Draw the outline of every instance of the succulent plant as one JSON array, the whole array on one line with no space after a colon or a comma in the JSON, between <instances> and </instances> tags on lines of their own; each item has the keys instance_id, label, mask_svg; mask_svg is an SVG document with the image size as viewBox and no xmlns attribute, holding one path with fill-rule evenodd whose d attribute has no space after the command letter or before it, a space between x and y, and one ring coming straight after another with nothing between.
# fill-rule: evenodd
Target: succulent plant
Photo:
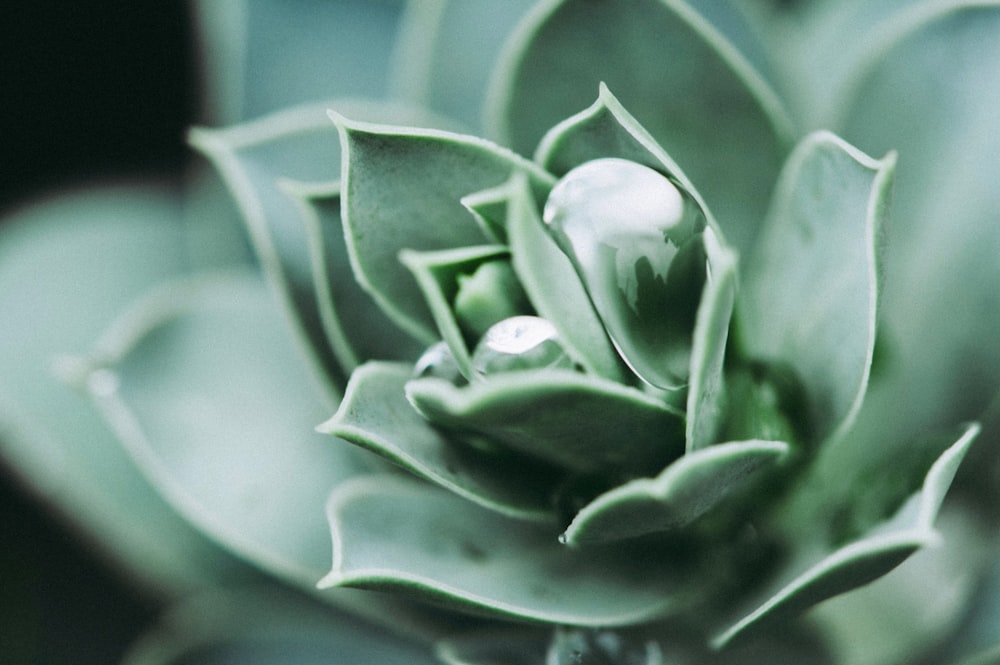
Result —
<instances>
[{"instance_id":1,"label":"succulent plant","mask_svg":"<svg viewBox=\"0 0 1000 665\"><path fill-rule=\"evenodd\" d=\"M984 564L980 526L941 520L945 495L981 427L945 428L982 414L997 376L992 356L968 373L970 352L930 330L935 305L905 299L921 281L919 249L940 236L943 256L983 256L960 231L975 228L993 200L978 175L947 173L947 184L968 198L924 195L939 171L907 161L910 151L926 159L940 137L929 129L900 134L884 116L887 79L930 98L909 60L939 44L964 44L971 54L956 71L980 81L978 53L994 51L976 36L1000 29L1000 15L990 3L870 8L856 2L781 15L739 4L666 0L546 0L527 15L501 58L489 97L488 140L425 107L469 119L438 89L416 105L335 100L301 106L228 128L192 130L191 143L215 165L239 206L258 265L172 282L127 311L86 356L63 357L58 372L88 391L143 472L189 523L241 557L319 598L429 640L447 663L634 663L875 662L882 641L836 633L852 609L818 620L811 607L863 587L952 537L970 558L946 565L937 582L954 594L916 648L923 649L953 627ZM934 270L949 289L972 275L995 276L995 259ZM823 59L839 49L838 22L867 25L860 46L834 65ZM975 318L960 306L953 316L979 339L998 327L995 314ZM271 631L285 644L295 641L298 613L283 608ZM214 552L197 558L240 580L247 574ZM321 623L312 633L330 650L345 629ZM448 12L436 3L433 10L411 9L411 29ZM958 84L953 109L985 123ZM941 396L969 386L981 391L957 407ZM227 245L210 237L225 226L208 225L197 237L211 248ZM915 624L918 604L887 592ZM954 235L934 227L942 215L960 225ZM975 140L941 134L975 153ZM891 150L871 157L827 126L870 150ZM916 148L894 137L925 138ZM894 643L896 663L911 655ZM443 57L430 46L422 63ZM849 653L855 641L870 660Z\"/></svg>"}]
</instances>

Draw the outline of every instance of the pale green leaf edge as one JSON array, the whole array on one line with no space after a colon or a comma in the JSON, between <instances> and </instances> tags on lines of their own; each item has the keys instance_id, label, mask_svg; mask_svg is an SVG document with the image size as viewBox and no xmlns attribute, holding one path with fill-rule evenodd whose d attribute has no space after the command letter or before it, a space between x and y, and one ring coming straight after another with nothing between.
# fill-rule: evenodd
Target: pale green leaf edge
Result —
<instances>
[{"instance_id":1,"label":"pale green leaf edge","mask_svg":"<svg viewBox=\"0 0 1000 665\"><path fill-rule=\"evenodd\" d=\"M263 204L256 189L240 163L237 153L240 149L262 144L280 137L289 137L329 127L326 113L331 103L303 105L269 115L257 120L222 129L192 128L187 136L190 145L206 156L218 169L229 188L240 210L259 261L268 281L278 294L284 314L294 325L297 340L313 361L309 363L310 373L323 391L332 409L340 399L340 390L321 368L317 351L312 345L295 309L294 298L266 219Z\"/></svg>"},{"instance_id":2,"label":"pale green leaf edge","mask_svg":"<svg viewBox=\"0 0 1000 665\"><path fill-rule=\"evenodd\" d=\"M912 501L918 501L916 517L912 526L898 531L890 531L891 523L884 528L877 527L866 537L838 549L796 577L761 605L712 639L713 648L720 649L785 604L794 601L797 595L808 590L813 583L821 581L826 574L861 558L869 557L873 554L888 555L895 553L903 559L922 547L936 545L941 535L933 528L933 523L961 462L981 430L980 424L974 423L969 425L961 436L932 464L919 491L901 507L897 516L904 514Z\"/></svg>"},{"instance_id":3,"label":"pale green leaf edge","mask_svg":"<svg viewBox=\"0 0 1000 665\"><path fill-rule=\"evenodd\" d=\"M342 191L345 197L349 196L350 160L350 131L356 131L382 135L429 139L465 145L497 155L510 163L512 170L530 174L534 179L550 187L555 185L555 179L533 162L489 140L445 130L390 125L351 120L332 110L327 113L338 129L342 145L341 156ZM389 317L412 336L428 345L436 342L436 332L422 321L404 311L371 282L370 277L360 264L356 248L356 241L347 218L350 207L348 203L345 207L345 233L350 259L358 282L372 297ZM461 205L461 197L454 202ZM470 218L476 223L470 212Z\"/></svg>"},{"instance_id":4,"label":"pale green leaf edge","mask_svg":"<svg viewBox=\"0 0 1000 665\"><path fill-rule=\"evenodd\" d=\"M409 377L413 370L410 366L396 363L372 361L359 367L349 382L341 406L333 416L316 428L317 432L341 438L381 456L420 477L482 507L515 519L542 522L552 522L552 512L549 507L532 509L506 501L496 495L482 491L478 492L458 483L411 455L406 449L370 430L350 423L348 417L358 391L358 385L370 375L381 373L397 373L401 376ZM423 422L419 425L434 431L429 423ZM400 396L402 399L404 387L400 385ZM421 419L414 409L414 419Z\"/></svg>"},{"instance_id":5,"label":"pale green leaf edge","mask_svg":"<svg viewBox=\"0 0 1000 665\"><path fill-rule=\"evenodd\" d=\"M971 9L1000 9L1000 0L926 0L905 8L877 26L866 39L866 47L856 56L850 73L840 85L840 90L832 98L841 102L830 112L828 124L834 127L842 127L846 118L851 112L851 104L857 97L858 89L863 83L866 75L884 61L888 54L908 38L937 21L959 12Z\"/></svg>"},{"instance_id":6,"label":"pale green leaf edge","mask_svg":"<svg viewBox=\"0 0 1000 665\"><path fill-rule=\"evenodd\" d=\"M286 178L278 179L278 187L291 197L301 216L308 239L312 276L320 319L329 345L336 360L348 376L362 361L352 347L334 308L322 238L324 233L318 213L308 200L318 197L339 197L341 190L339 181L329 182L305 182Z\"/></svg>"},{"instance_id":7,"label":"pale green leaf edge","mask_svg":"<svg viewBox=\"0 0 1000 665\"><path fill-rule=\"evenodd\" d=\"M797 177L816 146L830 145L844 152L862 167L874 172L866 207L865 242L868 281L872 286L868 294L867 327L865 332L867 340L864 367L854 398L844 413L823 437L825 441L835 443L845 435L854 423L863 404L870 378L877 331L881 257L879 253L879 237L884 232L883 225L888 213L897 159L895 151L879 159L873 158L830 131L820 130L810 134L800 141L787 160L773 197L772 208L781 200L791 198L797 183ZM772 220L773 216L769 211L767 219Z\"/></svg>"},{"instance_id":8,"label":"pale green leaf edge","mask_svg":"<svg viewBox=\"0 0 1000 665\"><path fill-rule=\"evenodd\" d=\"M416 486L413 480L387 476L357 476L334 489L327 504L327 514L330 521L334 555L330 573L317 583L317 589L326 589L356 585L360 588L377 589L386 587L414 589L438 599L465 605L474 612L523 621L583 626L601 626L630 625L650 620L668 613L679 602L679 598L665 597L658 602L630 612L612 615L594 616L570 612L563 613L541 612L497 602L414 573L376 567L345 571L343 560L343 537L340 531L339 506L366 495L399 491ZM428 491L437 492L442 490L427 486Z\"/></svg>"},{"instance_id":9,"label":"pale green leaf edge","mask_svg":"<svg viewBox=\"0 0 1000 665\"><path fill-rule=\"evenodd\" d=\"M674 494L685 489L684 482L689 471L704 466L711 466L731 458L745 457L752 454L763 462L780 463L789 453L790 447L787 443L775 441L750 440L718 444L683 456L654 478L641 478L630 481L599 496L578 512L561 537L562 541L572 546L580 543L580 534L588 529L588 521L605 510L637 498L660 502L668 510ZM729 492L723 492L724 497Z\"/></svg>"},{"instance_id":10,"label":"pale green leaf edge","mask_svg":"<svg viewBox=\"0 0 1000 665\"><path fill-rule=\"evenodd\" d=\"M745 82L748 90L771 123L777 137L786 144L792 141L794 124L777 94L734 46L713 26L682 0L660 0L662 4L691 26L708 43L739 79ZM545 22L565 0L545 0L537 5L526 15L501 52L494 75L487 90L484 123L488 135L503 143L509 143L504 115L513 93L517 69L509 64L519 62L523 54L530 46L538 28Z\"/></svg>"}]
</instances>

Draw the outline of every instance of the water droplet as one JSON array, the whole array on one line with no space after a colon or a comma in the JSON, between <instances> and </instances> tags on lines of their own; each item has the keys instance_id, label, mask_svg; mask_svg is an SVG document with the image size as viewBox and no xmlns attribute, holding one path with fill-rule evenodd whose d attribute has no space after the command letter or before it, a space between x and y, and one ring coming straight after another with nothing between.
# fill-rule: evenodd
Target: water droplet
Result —
<instances>
[{"instance_id":1,"label":"water droplet","mask_svg":"<svg viewBox=\"0 0 1000 665\"><path fill-rule=\"evenodd\" d=\"M417 361L414 367L413 374L414 378L440 378L457 384L463 381L462 376L454 356L446 342L440 341L428 348Z\"/></svg>"},{"instance_id":2,"label":"water droplet","mask_svg":"<svg viewBox=\"0 0 1000 665\"><path fill-rule=\"evenodd\" d=\"M546 203L543 216L557 242L574 265L610 337L624 360L640 378L655 386L671 389L685 384L694 321L706 273L702 235L707 221L699 205L669 179L651 168L623 159L609 158L590 161L570 171L554 187Z\"/></svg>"},{"instance_id":3,"label":"water droplet","mask_svg":"<svg viewBox=\"0 0 1000 665\"><path fill-rule=\"evenodd\" d=\"M549 367L572 368L573 364L560 342L556 329L548 320L534 316L515 316L503 320L491 326L477 345L472 356L473 371L482 376L508 371Z\"/></svg>"}]
</instances>

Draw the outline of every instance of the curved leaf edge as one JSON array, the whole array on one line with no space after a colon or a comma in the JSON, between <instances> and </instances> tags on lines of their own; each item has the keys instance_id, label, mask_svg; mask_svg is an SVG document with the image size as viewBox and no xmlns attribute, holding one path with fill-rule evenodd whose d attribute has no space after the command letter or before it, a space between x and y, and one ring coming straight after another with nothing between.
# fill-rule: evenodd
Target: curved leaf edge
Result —
<instances>
[{"instance_id":1,"label":"curved leaf edge","mask_svg":"<svg viewBox=\"0 0 1000 665\"><path fill-rule=\"evenodd\" d=\"M964 432L930 467L921 488L902 505L894 518L870 531L869 535L839 548L806 569L755 609L716 634L710 642L714 649L722 649L754 627L782 611L803 610L822 601L873 581L899 565L920 548L937 544L941 537L933 524L959 466L981 429L979 423L970 423ZM867 572L864 578L852 580L837 590L821 592L824 597L816 599L807 599L808 594L831 574L850 573L852 565L874 559L880 562L876 570ZM894 530L895 522L913 522L900 530ZM910 516L915 502L916 516Z\"/></svg>"},{"instance_id":2,"label":"curved leaf edge","mask_svg":"<svg viewBox=\"0 0 1000 665\"><path fill-rule=\"evenodd\" d=\"M520 62L524 53L530 46L536 32L566 0L545 0L534 7L522 20L502 50L487 91L483 122L487 135L502 143L510 144L510 133L504 116L513 94L518 68L515 64ZM771 123L777 137L787 145L791 144L794 133L794 123L781 101L779 96L727 38L698 13L681 0L660 0L662 4L695 30L714 50L739 79L745 82L750 93Z\"/></svg>"}]
</instances>

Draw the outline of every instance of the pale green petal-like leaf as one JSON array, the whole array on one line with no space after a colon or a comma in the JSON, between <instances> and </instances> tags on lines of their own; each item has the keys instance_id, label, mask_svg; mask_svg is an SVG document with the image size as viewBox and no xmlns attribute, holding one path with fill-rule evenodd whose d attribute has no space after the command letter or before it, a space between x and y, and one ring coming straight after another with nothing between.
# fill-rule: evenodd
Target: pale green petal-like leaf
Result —
<instances>
[{"instance_id":1,"label":"pale green petal-like leaf","mask_svg":"<svg viewBox=\"0 0 1000 665\"><path fill-rule=\"evenodd\" d=\"M745 491L784 460L789 451L788 443L760 441L743 441L720 444L689 453L674 462L656 477L635 479L602 494L580 511L563 534L564 541L572 546L627 538L681 528L713 510L717 505Z\"/></svg>"},{"instance_id":2,"label":"pale green petal-like leaf","mask_svg":"<svg viewBox=\"0 0 1000 665\"><path fill-rule=\"evenodd\" d=\"M676 611L687 602L683 571L635 566L634 553L622 550L590 554L560 546L551 530L531 523L514 521L437 488L398 478L382 476L357 479L337 488L328 505L334 548L333 568L321 586L345 585L410 593L423 598L500 617L584 626L611 626L635 623Z\"/></svg>"},{"instance_id":3,"label":"pale green petal-like leaf","mask_svg":"<svg viewBox=\"0 0 1000 665\"><path fill-rule=\"evenodd\" d=\"M81 380L138 465L165 497L191 522L220 543L262 568L309 589L322 574L329 552L320 509L333 486L369 467L359 451L346 446L331 446L328 440L310 430L328 414L326 403L312 381L267 286L256 276L236 274L169 284L132 308L101 338L90 358L81 363Z\"/></svg>"},{"instance_id":4,"label":"pale green petal-like leaf","mask_svg":"<svg viewBox=\"0 0 1000 665\"><path fill-rule=\"evenodd\" d=\"M471 274L483 262L507 256L507 248L496 245L482 245L430 252L418 252L403 249L399 258L412 272L422 292L437 326L440 338L448 345L463 376L468 380L472 380L474 373L471 360L471 353L455 315L453 304L459 289L458 276Z\"/></svg>"},{"instance_id":5,"label":"pale green petal-like leaf","mask_svg":"<svg viewBox=\"0 0 1000 665\"><path fill-rule=\"evenodd\" d=\"M984 629L989 625L995 638L1000 638L1000 624L996 613L980 617L979 634L973 628L976 600L989 597L988 571L996 556L997 534L975 519L960 501L945 503L934 527L941 535L940 542L919 551L898 567L869 585L831 599L812 609L806 618L820 629L837 655L836 662L841 665L906 665L927 662L922 659L927 653L935 653L933 663L953 662L953 657L943 657L941 647L945 643L961 646L960 653L972 653L983 646ZM962 463L972 464L971 456Z\"/></svg>"},{"instance_id":6,"label":"pale green petal-like leaf","mask_svg":"<svg viewBox=\"0 0 1000 665\"><path fill-rule=\"evenodd\" d=\"M1000 90L1000 2L921 3L888 28L855 75L853 94L846 99L840 127L846 138L868 151L899 150L899 165L893 203L892 237L887 247L886 264L892 270L886 284L883 330L887 333L896 380L886 400L895 411L894 433L902 438L966 418L977 418L1000 385L1000 358L995 340L1000 339L1000 285L1000 224L996 224L1000 198L996 175L1000 170L1000 138L996 111ZM934 390L913 390L913 386L934 386ZM941 395L962 396L959 400L941 399Z\"/></svg>"},{"instance_id":7,"label":"pale green petal-like leaf","mask_svg":"<svg viewBox=\"0 0 1000 665\"><path fill-rule=\"evenodd\" d=\"M514 267L531 301L540 315L554 325L569 354L592 374L614 381L625 382L630 375L611 343L576 272L568 258L544 228L535 202L532 198L526 184L522 181L520 186L513 182L508 212L507 224Z\"/></svg>"},{"instance_id":8,"label":"pale green petal-like leaf","mask_svg":"<svg viewBox=\"0 0 1000 665\"><path fill-rule=\"evenodd\" d=\"M374 125L337 118L343 147L344 175L342 210L348 238L348 246L358 279L396 322L428 344L436 340L433 318L415 281L398 259L400 250L432 251L486 243L490 241L461 201L464 196L505 183L516 172L528 173L534 185L543 191L553 183L551 177L532 163L483 139L439 131Z\"/></svg>"},{"instance_id":9,"label":"pale green petal-like leaf","mask_svg":"<svg viewBox=\"0 0 1000 665\"><path fill-rule=\"evenodd\" d=\"M873 581L886 574L922 547L935 544L940 537L933 525L946 493L962 460L979 431L979 425L971 425L930 467L921 486L899 509L894 517L871 530L861 538L831 550L805 548L784 565L782 570L760 594L760 600L754 602L750 611L740 613L741 617L719 632L712 643L721 647L758 625L796 614L822 601Z\"/></svg>"},{"instance_id":10,"label":"pale green petal-like leaf","mask_svg":"<svg viewBox=\"0 0 1000 665\"><path fill-rule=\"evenodd\" d=\"M866 390L874 348L878 292L877 255L880 229L885 220L894 165L892 155L881 161L874 160L829 133L821 132L809 136L797 147L784 170L757 249L748 259L738 307L744 351L753 357L783 364L795 371L806 391L812 434L819 439L844 432L856 415Z\"/></svg>"},{"instance_id":11,"label":"pale green petal-like leaf","mask_svg":"<svg viewBox=\"0 0 1000 665\"><path fill-rule=\"evenodd\" d=\"M356 665L377 664L394 665L432 665L435 661L429 647L412 640L407 641L388 633L384 627L378 628L276 587L229 590L194 596L170 608L156 626L131 647L121 665L223 665L237 663L244 665L328 665L331 661Z\"/></svg>"},{"instance_id":12,"label":"pale green petal-like leaf","mask_svg":"<svg viewBox=\"0 0 1000 665\"><path fill-rule=\"evenodd\" d=\"M501 244L507 244L507 233L508 203L511 197L512 185L510 181L501 185L464 196L461 200L462 205L472 213L490 242Z\"/></svg>"},{"instance_id":13,"label":"pale green petal-like leaf","mask_svg":"<svg viewBox=\"0 0 1000 665\"><path fill-rule=\"evenodd\" d=\"M531 468L523 460L511 459L450 440L421 417L406 399L405 386L412 377L412 366L386 363L367 363L354 372L340 408L334 417L319 427L319 431L339 437L389 459L417 475L488 508L521 519L547 520L553 517L552 492L559 479L558 475Z\"/></svg>"},{"instance_id":14,"label":"pale green petal-like leaf","mask_svg":"<svg viewBox=\"0 0 1000 665\"><path fill-rule=\"evenodd\" d=\"M715 225L715 220L696 186L683 169L619 101L605 83L598 85L598 99L587 108L561 121L547 132L537 147L534 158L545 169L558 176L562 176L572 169L590 160L613 157L636 162L668 175L692 197L705 214L711 225ZM738 235L741 229L732 229Z\"/></svg>"},{"instance_id":15,"label":"pale green petal-like leaf","mask_svg":"<svg viewBox=\"0 0 1000 665\"><path fill-rule=\"evenodd\" d=\"M392 87L394 44L401 29L406 0L338 0L334 2L287 2L279 0L198 0L192 4L199 35L204 42L199 49L200 72L206 77L201 88L213 122L236 123L294 105L313 102L335 95L374 99L387 97Z\"/></svg>"},{"instance_id":16,"label":"pale green petal-like leaf","mask_svg":"<svg viewBox=\"0 0 1000 665\"><path fill-rule=\"evenodd\" d=\"M777 97L737 51L707 22L682 2L671 0L551 0L538 7L525 22L505 55L494 84L494 121L503 140L519 151L530 151L549 128L588 104L601 81L607 84L652 136L685 168L736 245L741 251L750 245L784 157L788 123Z\"/></svg>"},{"instance_id":17,"label":"pale green petal-like leaf","mask_svg":"<svg viewBox=\"0 0 1000 665\"><path fill-rule=\"evenodd\" d=\"M213 162L229 188L242 214L257 255L265 273L279 294L317 366L317 377L326 387L332 401L338 397L346 380L347 368L341 366L325 334L318 303L309 243L301 208L280 185L285 180L313 183L328 183L340 177L340 144L337 130L327 115L329 108L387 120L428 123L438 121L419 111L399 105L338 101L296 107L236 126L220 129L196 128L190 133L190 142Z\"/></svg>"},{"instance_id":18,"label":"pale green petal-like leaf","mask_svg":"<svg viewBox=\"0 0 1000 665\"><path fill-rule=\"evenodd\" d=\"M519 20L535 4L535 0L409 0L394 53L393 89L404 98L461 121L469 128L478 129L482 120L482 104L497 57L504 42Z\"/></svg>"},{"instance_id":19,"label":"pale green petal-like leaf","mask_svg":"<svg viewBox=\"0 0 1000 665\"><path fill-rule=\"evenodd\" d=\"M682 415L655 398L635 389L570 370L542 369L497 373L480 382L459 387L440 379L415 379L406 386L407 397L434 424L483 435L488 439L516 450L578 471L610 473L655 473L682 454L684 449Z\"/></svg>"},{"instance_id":20,"label":"pale green petal-like leaf","mask_svg":"<svg viewBox=\"0 0 1000 665\"><path fill-rule=\"evenodd\" d=\"M118 311L156 283L185 271L183 214L178 190L165 183L137 183L66 192L16 210L0 226L0 428L0 455L3 465L55 513L68 522L101 555L140 584L155 592L176 593L213 581L241 579L249 571L182 519L138 470L93 406L58 379L52 365L59 355L85 352Z\"/></svg>"},{"instance_id":21,"label":"pale green petal-like leaf","mask_svg":"<svg viewBox=\"0 0 1000 665\"><path fill-rule=\"evenodd\" d=\"M338 182L313 184L284 180L279 184L298 203L307 234L319 315L329 344L340 366L348 372L367 360L378 359L415 360L423 350L419 342L393 324L355 280L348 255L340 211L340 186Z\"/></svg>"},{"instance_id":22,"label":"pale green petal-like leaf","mask_svg":"<svg viewBox=\"0 0 1000 665\"><path fill-rule=\"evenodd\" d=\"M708 275L699 306L694 330L686 412L686 444L688 453L714 444L724 413L725 388L723 372L731 319L736 298L738 265L735 253L720 243L714 233L706 230L704 242L708 265Z\"/></svg>"}]
</instances>

